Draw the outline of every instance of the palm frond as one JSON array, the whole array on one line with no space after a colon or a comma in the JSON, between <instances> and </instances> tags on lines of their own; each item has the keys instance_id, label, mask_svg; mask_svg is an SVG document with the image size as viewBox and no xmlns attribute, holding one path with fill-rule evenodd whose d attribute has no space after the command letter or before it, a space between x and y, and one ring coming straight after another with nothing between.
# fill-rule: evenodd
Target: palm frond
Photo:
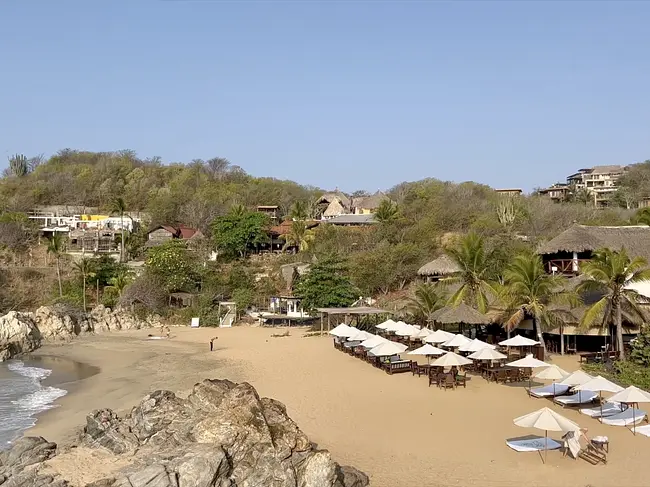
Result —
<instances>
[{"instance_id":1,"label":"palm frond","mask_svg":"<svg viewBox=\"0 0 650 487\"><path fill-rule=\"evenodd\" d=\"M597 322L602 321L607 314L606 312L609 304L609 299L606 297L604 297L589 307L585 312L583 316L579 325L581 329L585 329L592 328Z\"/></svg>"}]
</instances>

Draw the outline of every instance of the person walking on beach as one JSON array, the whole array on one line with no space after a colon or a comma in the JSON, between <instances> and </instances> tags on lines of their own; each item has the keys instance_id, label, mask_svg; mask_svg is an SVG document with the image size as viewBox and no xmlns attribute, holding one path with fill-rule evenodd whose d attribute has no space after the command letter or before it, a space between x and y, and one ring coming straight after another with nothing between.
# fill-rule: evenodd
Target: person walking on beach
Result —
<instances>
[{"instance_id":1,"label":"person walking on beach","mask_svg":"<svg viewBox=\"0 0 650 487\"><path fill-rule=\"evenodd\" d=\"M213 351L213 344L214 340L218 339L219 338L217 336L213 337L210 341L210 351Z\"/></svg>"}]
</instances>

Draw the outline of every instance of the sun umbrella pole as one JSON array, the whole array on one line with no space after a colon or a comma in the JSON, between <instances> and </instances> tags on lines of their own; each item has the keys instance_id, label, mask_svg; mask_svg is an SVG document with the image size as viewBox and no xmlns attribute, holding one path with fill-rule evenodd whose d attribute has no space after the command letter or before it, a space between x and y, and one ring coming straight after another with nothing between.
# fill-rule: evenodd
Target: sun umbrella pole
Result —
<instances>
[{"instance_id":1,"label":"sun umbrella pole","mask_svg":"<svg viewBox=\"0 0 650 487\"><path fill-rule=\"evenodd\" d=\"M635 403L632 404L633 412L633 434L636 435L636 429L635 412Z\"/></svg>"},{"instance_id":2,"label":"sun umbrella pole","mask_svg":"<svg viewBox=\"0 0 650 487\"><path fill-rule=\"evenodd\" d=\"M602 391L603 390L599 391L600 401L600 417L599 419L602 424L603 410L602 392Z\"/></svg>"},{"instance_id":3,"label":"sun umbrella pole","mask_svg":"<svg viewBox=\"0 0 650 487\"><path fill-rule=\"evenodd\" d=\"M545 465L547 461L548 443L548 432L549 431L545 430L545 450L544 459L544 463Z\"/></svg>"}]
</instances>

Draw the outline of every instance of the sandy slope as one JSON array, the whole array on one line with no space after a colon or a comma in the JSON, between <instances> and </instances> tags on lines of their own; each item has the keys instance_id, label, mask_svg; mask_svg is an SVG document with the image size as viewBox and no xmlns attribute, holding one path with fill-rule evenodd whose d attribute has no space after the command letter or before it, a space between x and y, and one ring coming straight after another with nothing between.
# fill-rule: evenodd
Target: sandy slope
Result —
<instances>
[{"instance_id":1,"label":"sandy slope","mask_svg":"<svg viewBox=\"0 0 650 487\"><path fill-rule=\"evenodd\" d=\"M516 453L505 446L505 439L537 432L518 428L512 424L512 418L550 404L546 400L528 398L522 388L487 383L480 378L473 378L465 389L447 391L427 387L426 379L404 374L389 376L354 358L335 350L327 337L303 337L304 330L292 329L290 337L271 338L277 330L254 328L174 330L175 337L168 341L146 341L147 330L81 338L72 344L46 347L37 353L63 356L102 367L100 374L75 384L70 394L60 400L61 407L45 414L31 432L55 441L63 441L75 426L83 424L86 412L98 407L131 408L146 392L157 389L186 390L202 378L226 378L253 383L261 395L273 397L287 404L288 412L313 441L330 450L339 462L355 465L369 474L374 486L533 486L648 486L647 465L650 454L650 438L635 436L626 429L605 426L574 411L562 412L588 429L590 435L608 435L611 443L610 462L607 466L595 466L565 458L558 452L549 452L549 463L543 466L537 453ZM570 371L577 367L574 358L558 357L555 362ZM209 353L208 341L215 333L219 335L216 352Z\"/></svg>"}]
</instances>

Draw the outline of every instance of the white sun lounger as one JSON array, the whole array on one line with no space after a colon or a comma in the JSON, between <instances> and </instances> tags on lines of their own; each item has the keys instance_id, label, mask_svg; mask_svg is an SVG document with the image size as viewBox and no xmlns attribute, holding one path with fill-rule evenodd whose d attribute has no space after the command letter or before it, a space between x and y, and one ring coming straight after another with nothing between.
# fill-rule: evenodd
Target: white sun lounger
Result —
<instances>
[{"instance_id":1,"label":"white sun lounger","mask_svg":"<svg viewBox=\"0 0 650 487\"><path fill-rule=\"evenodd\" d=\"M622 412L621 404L614 402L604 402L602 408L602 417L606 417L616 415ZM593 418L601 418L601 410L600 405L596 407L580 409L580 413L587 415Z\"/></svg>"},{"instance_id":2,"label":"white sun lounger","mask_svg":"<svg viewBox=\"0 0 650 487\"><path fill-rule=\"evenodd\" d=\"M591 402L598 398L599 394L593 391L587 391L583 391L577 392L571 395L554 398L554 402L560 405L565 406L572 406L586 404Z\"/></svg>"},{"instance_id":3,"label":"white sun lounger","mask_svg":"<svg viewBox=\"0 0 650 487\"><path fill-rule=\"evenodd\" d=\"M529 390L529 394L534 397L540 398L545 397L550 397L559 396L565 394L570 388L570 386L561 384L552 384L547 386L531 389Z\"/></svg>"},{"instance_id":4,"label":"white sun lounger","mask_svg":"<svg viewBox=\"0 0 650 487\"><path fill-rule=\"evenodd\" d=\"M602 423L615 426L628 426L634 424L638 424L646 418L646 412L642 410L629 407L629 408L615 415L602 418Z\"/></svg>"},{"instance_id":5,"label":"white sun lounger","mask_svg":"<svg viewBox=\"0 0 650 487\"><path fill-rule=\"evenodd\" d=\"M641 434L645 436L650 437L650 425L643 425L645 426L635 427L635 432L639 434Z\"/></svg>"},{"instance_id":6,"label":"white sun lounger","mask_svg":"<svg viewBox=\"0 0 650 487\"><path fill-rule=\"evenodd\" d=\"M546 445L545 438L541 437L536 438L506 440L507 446L518 452L527 452L544 451ZM558 442L548 437L548 450L553 450L561 448L562 445Z\"/></svg>"}]
</instances>

